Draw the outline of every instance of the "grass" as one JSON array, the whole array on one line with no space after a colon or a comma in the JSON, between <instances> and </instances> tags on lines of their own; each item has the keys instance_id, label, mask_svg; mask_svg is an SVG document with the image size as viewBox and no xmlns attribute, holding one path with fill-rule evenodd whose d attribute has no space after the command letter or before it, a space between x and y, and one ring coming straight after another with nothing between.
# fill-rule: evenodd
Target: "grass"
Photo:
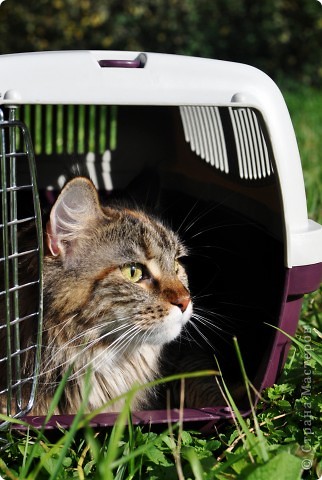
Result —
<instances>
[{"instance_id":1,"label":"grass","mask_svg":"<svg viewBox=\"0 0 322 480\"><path fill-rule=\"evenodd\" d=\"M297 138L302 161L307 197L309 217L321 222L322 218L322 92L316 89L307 87L301 88L292 86L289 90L281 88L290 112Z\"/></svg>"},{"instance_id":2,"label":"grass","mask_svg":"<svg viewBox=\"0 0 322 480\"><path fill-rule=\"evenodd\" d=\"M243 419L230 398L231 404L235 412L235 424L228 425L216 436L204 437L198 432L184 430L181 421L159 433L133 426L129 420L130 416L128 409L124 409L118 421L112 430L96 431L88 427L80 414L76 417L71 429L67 431L62 430L58 439L49 438L45 432L36 432L30 429L23 433L7 433L11 444L0 453L0 477L7 479L101 479L126 480L135 479L166 480L179 479L215 480L233 479L256 480L296 480L302 478L313 480L322 476L322 333L322 288L318 291L305 297L297 334L279 383L263 392L261 401L248 419ZM322 177L322 93L306 87L305 89L282 89L288 104L297 135L302 159L307 190L309 216L317 221L322 222L322 197L321 193ZM251 389L245 372L245 382Z\"/></svg>"}]
</instances>

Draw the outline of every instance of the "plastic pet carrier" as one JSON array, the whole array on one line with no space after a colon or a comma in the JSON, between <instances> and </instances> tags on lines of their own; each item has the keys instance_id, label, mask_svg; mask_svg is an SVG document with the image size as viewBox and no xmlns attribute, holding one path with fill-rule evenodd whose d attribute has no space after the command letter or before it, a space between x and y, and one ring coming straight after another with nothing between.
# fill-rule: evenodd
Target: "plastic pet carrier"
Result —
<instances>
[{"instance_id":1,"label":"plastic pet carrier","mask_svg":"<svg viewBox=\"0 0 322 480\"><path fill-rule=\"evenodd\" d=\"M282 96L275 84L263 73L249 66L215 60L148 53L100 51L78 51L4 55L0 57L1 207L1 293L3 308L0 327L5 334L0 353L0 362L6 362L7 377L1 387L0 395L6 398L6 414L18 417L24 416L33 426L42 425L43 419L26 415L34 402L40 358L42 310L42 231L40 208L45 209L52 204L70 169L76 164L86 171L102 192L120 192L146 171L157 175L160 186L158 195L164 218L181 234L190 251L187 262L190 286L197 307L207 314L207 322L190 326L190 337L217 355L225 375L233 377L239 368L231 338L237 337L250 380L259 391L275 382L281 372L291 341L274 327L295 335L303 294L317 289L322 277L322 227L308 218L300 157L290 118ZM184 420L209 429L231 414L225 405L213 408L205 404L201 409L184 409ZM38 325L38 339L31 348L34 373L33 378L23 378L21 366L27 353L20 345L21 331L32 323ZM39 251L38 282L28 282L28 274L19 279L18 261L35 250ZM169 411L133 412L133 423L168 423ZM19 309L19 297L25 289L39 299L36 311L27 315ZM35 222L37 234L29 246L19 245L19 232L31 220ZM92 425L112 425L116 414L101 414L93 420ZM48 425L69 426L69 416L53 416ZM142 190L148 205L154 193L146 182ZM29 401L24 405L21 399L23 389L28 389ZM171 410L170 418L178 419L178 410Z\"/></svg>"}]
</instances>

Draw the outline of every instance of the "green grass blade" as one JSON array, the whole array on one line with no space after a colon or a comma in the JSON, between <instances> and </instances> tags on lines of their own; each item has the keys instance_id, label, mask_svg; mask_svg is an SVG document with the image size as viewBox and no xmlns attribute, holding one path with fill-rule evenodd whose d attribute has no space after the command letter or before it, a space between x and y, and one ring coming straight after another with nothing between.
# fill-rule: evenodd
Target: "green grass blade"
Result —
<instances>
[{"instance_id":1,"label":"green grass blade","mask_svg":"<svg viewBox=\"0 0 322 480\"><path fill-rule=\"evenodd\" d=\"M26 478L29 471L32 463L34 459L34 455L37 448L37 444L44 435L45 428L46 424L50 419L53 415L56 409L64 390L66 383L67 382L73 366L70 366L65 373L56 390L52 401L50 405L42 427L41 429L37 431L37 438L29 455L28 459L25 463L24 467L22 470L20 475L22 479Z\"/></svg>"},{"instance_id":2,"label":"green grass blade","mask_svg":"<svg viewBox=\"0 0 322 480\"><path fill-rule=\"evenodd\" d=\"M261 451L258 446L258 441L255 436L250 430L246 422L242 416L223 378L221 378L221 382L230 407L234 416L243 432L245 437L245 446L246 450L250 453L256 453L261 459ZM217 361L218 369L220 370L219 365Z\"/></svg>"},{"instance_id":3,"label":"green grass blade","mask_svg":"<svg viewBox=\"0 0 322 480\"><path fill-rule=\"evenodd\" d=\"M86 372L85 380L84 384L85 384L83 399L80 407L75 416L70 428L68 432L65 436L65 440L61 449L59 457L56 462L56 467L48 480L54 480L63 466L63 462L65 458L69 448L75 436L76 431L78 430L78 426L86 408L91 388L91 371L89 368Z\"/></svg>"},{"instance_id":4,"label":"green grass blade","mask_svg":"<svg viewBox=\"0 0 322 480\"><path fill-rule=\"evenodd\" d=\"M184 449L184 455L185 457L188 461L190 465L192 471L194 475L195 480L203 480L204 478L204 471L201 464L199 459L194 449L190 447L191 448L188 448Z\"/></svg>"},{"instance_id":5,"label":"green grass blade","mask_svg":"<svg viewBox=\"0 0 322 480\"><path fill-rule=\"evenodd\" d=\"M90 390L91 389L90 378L91 371L87 370L84 384L85 384L83 400L81 406L76 414L69 430L59 439L57 443L42 455L38 464L32 473L25 477L20 476L20 478L31 480L37 477L41 470L51 459L55 457L54 466L53 470L48 480L53 480L57 478L59 472L63 467L63 462L66 456L68 450L75 436L76 431L77 431L86 407Z\"/></svg>"},{"instance_id":6,"label":"green grass blade","mask_svg":"<svg viewBox=\"0 0 322 480\"><path fill-rule=\"evenodd\" d=\"M273 328L274 328L291 340L291 341L299 347L302 352L304 352L307 350L302 342L296 338L288 334L288 333L276 326L267 323L265 324ZM313 349L314 348L309 348L309 353L310 357L316 361L318 365L322 366L322 356L318 355Z\"/></svg>"},{"instance_id":7,"label":"green grass blade","mask_svg":"<svg viewBox=\"0 0 322 480\"><path fill-rule=\"evenodd\" d=\"M257 453L261 459L265 462L269 460L269 455L266 441L262 431L261 431L257 417L252 397L250 389L250 382L247 375L244 363L242 357L238 342L236 337L233 338L234 344L242 374L244 383L246 388L248 398L251 409L256 435L257 435L258 443Z\"/></svg>"},{"instance_id":8,"label":"green grass blade","mask_svg":"<svg viewBox=\"0 0 322 480\"><path fill-rule=\"evenodd\" d=\"M110 410L113 404L122 400L126 400L128 395L135 395L139 391L143 389L151 388L171 382L180 380L182 379L199 378L203 376L217 376L220 372L213 370L203 370L198 372L192 372L172 375L149 382L145 384L132 387L132 389L108 402L86 415L80 427L83 428L97 415L104 412L108 409Z\"/></svg>"},{"instance_id":9,"label":"green grass blade","mask_svg":"<svg viewBox=\"0 0 322 480\"><path fill-rule=\"evenodd\" d=\"M114 480L113 469L116 467L113 464L118 455L119 451L119 444L123 434L128 421L130 415L129 413L133 398L137 390L137 387L135 387L125 396L125 404L116 421L111 434L106 455L103 461L100 466L100 472L105 480Z\"/></svg>"}]
</instances>

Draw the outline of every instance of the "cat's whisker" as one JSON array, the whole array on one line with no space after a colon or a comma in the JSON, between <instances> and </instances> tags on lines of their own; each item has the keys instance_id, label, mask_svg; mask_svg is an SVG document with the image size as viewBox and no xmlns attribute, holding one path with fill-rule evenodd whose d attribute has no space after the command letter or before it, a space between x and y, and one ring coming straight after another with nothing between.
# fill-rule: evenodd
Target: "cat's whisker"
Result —
<instances>
[{"instance_id":1,"label":"cat's whisker","mask_svg":"<svg viewBox=\"0 0 322 480\"><path fill-rule=\"evenodd\" d=\"M182 232L186 233L198 222L218 208L226 202L233 194L231 194L221 202L216 204L210 205L212 206L207 207L201 212L193 219L190 222L187 226ZM196 206L198 202L197 200L195 203L188 213L185 219L189 216Z\"/></svg>"},{"instance_id":2,"label":"cat's whisker","mask_svg":"<svg viewBox=\"0 0 322 480\"><path fill-rule=\"evenodd\" d=\"M98 342L109 336L132 324L127 323L123 323L117 327L112 330L102 334L102 329L107 327L112 323L119 322L123 322L124 320L131 319L131 317L123 317L123 318L116 320L112 322L108 321L101 322L100 324L92 326L93 327L88 328L82 332L80 332L76 335L68 342L67 342L60 348L67 348L70 343L75 343L83 337L88 338L89 334L97 333L97 338L93 339ZM80 344L77 346L81 346Z\"/></svg>"},{"instance_id":3,"label":"cat's whisker","mask_svg":"<svg viewBox=\"0 0 322 480\"><path fill-rule=\"evenodd\" d=\"M141 341L142 344L147 344L149 343L149 339L152 335L154 331L154 329L153 327L149 327L148 329L144 331L143 337Z\"/></svg>"},{"instance_id":4,"label":"cat's whisker","mask_svg":"<svg viewBox=\"0 0 322 480\"><path fill-rule=\"evenodd\" d=\"M215 350L214 345L210 343L209 339L205 336L197 326L195 323L191 322L191 324L193 327L197 332L200 336L206 343L211 349L211 350Z\"/></svg>"},{"instance_id":5,"label":"cat's whisker","mask_svg":"<svg viewBox=\"0 0 322 480\"><path fill-rule=\"evenodd\" d=\"M131 325L129 324L123 324L114 329L110 332L106 332L106 333L102 335L97 338L93 339L88 343L86 345L82 350L82 353L86 352L87 350L91 349L97 345L99 343L100 343L109 336L119 332L121 330ZM127 332L124 333L127 334ZM114 343L110 344L113 345L113 344Z\"/></svg>"},{"instance_id":6,"label":"cat's whisker","mask_svg":"<svg viewBox=\"0 0 322 480\"><path fill-rule=\"evenodd\" d=\"M106 362L106 358L107 356L109 361L110 361L119 354L121 350L126 348L129 343L132 343L133 338L139 333L138 326L134 325L111 344L104 348L91 358L88 363L80 368L69 377L69 380L74 380L80 378L90 366L95 366L94 370L99 370L102 364ZM100 361L97 364L97 360L101 357ZM132 335L130 338L130 333ZM117 348L115 351L115 346Z\"/></svg>"},{"instance_id":7,"label":"cat's whisker","mask_svg":"<svg viewBox=\"0 0 322 480\"><path fill-rule=\"evenodd\" d=\"M90 358L87 362L85 355L83 351L77 351L69 355L68 359L58 363L53 367L49 369L44 368L40 375L41 376L46 377L56 371L58 372L62 369L63 371L67 369L66 367L77 364L79 359L82 358L82 362L86 361L83 366L78 370L74 373L69 376L68 381L74 380L79 377L78 372L80 371L84 371L93 363L94 359ZM41 383L45 384L44 382Z\"/></svg>"},{"instance_id":8,"label":"cat's whisker","mask_svg":"<svg viewBox=\"0 0 322 480\"><path fill-rule=\"evenodd\" d=\"M206 216L210 214L211 212L217 208L217 205L212 205L209 207L207 207L203 209L203 211L198 213L190 222L184 230L184 233L186 233L195 225L202 219ZM189 216L190 214L199 202L197 200L188 214Z\"/></svg>"},{"instance_id":9,"label":"cat's whisker","mask_svg":"<svg viewBox=\"0 0 322 480\"><path fill-rule=\"evenodd\" d=\"M74 319L77 315L78 314L76 314L71 317L70 317L64 322L60 322L58 325L62 327L57 331L56 330L56 335L53 336L51 340L46 347L46 348L50 348L55 343L57 339L66 328ZM46 333L50 330L48 329L43 331ZM55 327L51 327L51 329L53 328Z\"/></svg>"},{"instance_id":10,"label":"cat's whisker","mask_svg":"<svg viewBox=\"0 0 322 480\"><path fill-rule=\"evenodd\" d=\"M207 323L214 324L214 322L210 320L206 317L205 316L198 313L197 314L197 309L195 309L192 315L192 318L203 320L204 320L206 324Z\"/></svg>"},{"instance_id":11,"label":"cat's whisker","mask_svg":"<svg viewBox=\"0 0 322 480\"><path fill-rule=\"evenodd\" d=\"M58 323L51 326L49 326L45 328L45 326L44 325L42 331L43 333L47 333L53 330L58 329L56 328L62 325L64 326L67 324L75 318L76 314ZM61 328L60 332L62 330Z\"/></svg>"},{"instance_id":12,"label":"cat's whisker","mask_svg":"<svg viewBox=\"0 0 322 480\"><path fill-rule=\"evenodd\" d=\"M193 313L193 319L210 328L210 329L214 329L222 331L224 331L224 329L212 321L203 316L196 313Z\"/></svg>"},{"instance_id":13,"label":"cat's whisker","mask_svg":"<svg viewBox=\"0 0 322 480\"><path fill-rule=\"evenodd\" d=\"M196 247L190 249L190 256L197 257L212 259L214 258L213 253L211 255L203 251L206 249L214 249L221 252L225 252L230 254L232 255L236 255L236 251L231 248L226 248L220 245L217 245L214 243L211 244L199 245Z\"/></svg>"},{"instance_id":14,"label":"cat's whisker","mask_svg":"<svg viewBox=\"0 0 322 480\"><path fill-rule=\"evenodd\" d=\"M212 231L225 228L236 227L243 227L248 224L242 223L236 223L234 224L230 223L228 224L214 225L199 231L190 237L190 239L194 239L194 238L210 231ZM249 225L251 224L250 222Z\"/></svg>"},{"instance_id":15,"label":"cat's whisker","mask_svg":"<svg viewBox=\"0 0 322 480\"><path fill-rule=\"evenodd\" d=\"M213 332L214 331L217 333L215 334L224 341L227 342L227 338L226 337L228 333L229 335L229 331L227 328L223 328L218 325L215 323L199 315L194 314L193 318L195 320L206 328Z\"/></svg>"},{"instance_id":16,"label":"cat's whisker","mask_svg":"<svg viewBox=\"0 0 322 480\"><path fill-rule=\"evenodd\" d=\"M196 308L201 308L199 307L198 306L197 304L196 306L196 301L200 301L198 300L203 299L207 297L212 297L212 294L210 293L206 294L199 295L192 295L191 298L194 306L194 310Z\"/></svg>"},{"instance_id":17,"label":"cat's whisker","mask_svg":"<svg viewBox=\"0 0 322 480\"><path fill-rule=\"evenodd\" d=\"M91 349L98 343L109 336L117 332L126 328L132 324L123 324L109 332L107 332L97 338L86 344L80 349L81 345L75 345L69 346L74 343L79 339L87 335L88 331L79 334L63 344L54 354L49 357L48 363L43 366L44 371L41 373L46 374L50 373L55 370L69 364L74 363L79 356L84 354L87 350ZM60 363L51 369L47 370L49 364L55 363L55 358L58 358L67 348L72 349L77 349L77 352L71 357ZM115 341L117 341L123 337L121 336ZM102 324L103 327L106 324Z\"/></svg>"},{"instance_id":18,"label":"cat's whisker","mask_svg":"<svg viewBox=\"0 0 322 480\"><path fill-rule=\"evenodd\" d=\"M197 204L199 203L197 199L195 202L184 218L181 223L177 229L178 232L180 232L183 226L191 214L194 209L195 209ZM183 230L185 234L189 229L190 229L192 225L190 224L192 223L191 220L185 229Z\"/></svg>"},{"instance_id":19,"label":"cat's whisker","mask_svg":"<svg viewBox=\"0 0 322 480\"><path fill-rule=\"evenodd\" d=\"M138 328L136 325L132 325L129 329L124 332L108 346L109 350L109 351L113 353L113 356L117 355L122 348L129 343L131 339L130 334L136 334L137 330L138 332ZM120 350L114 350L116 346Z\"/></svg>"},{"instance_id":20,"label":"cat's whisker","mask_svg":"<svg viewBox=\"0 0 322 480\"><path fill-rule=\"evenodd\" d=\"M199 312L203 314L202 317L206 316L206 318L210 317L215 318L217 322L219 322L224 323L226 327L228 323L233 329L236 325L236 318L228 316L227 314L222 314L218 312L214 312L208 309L199 306L195 306L194 310L194 314L195 313Z\"/></svg>"},{"instance_id":21,"label":"cat's whisker","mask_svg":"<svg viewBox=\"0 0 322 480\"><path fill-rule=\"evenodd\" d=\"M193 322L190 320L187 325L185 325L181 334L178 340L179 340L181 344L181 340L184 340L196 345L201 348L203 348L202 347L196 338L194 337L193 336L189 330L189 325ZM193 315L192 318L193 320Z\"/></svg>"},{"instance_id":22,"label":"cat's whisker","mask_svg":"<svg viewBox=\"0 0 322 480\"><path fill-rule=\"evenodd\" d=\"M119 354L120 350L126 350L129 344L130 345L131 343L132 349L136 349L137 348L141 345L146 343L147 337L151 334L147 331L143 331L137 324L129 333L133 334L127 338L123 338L123 342L119 345L116 345L118 349L115 354ZM151 332L152 334L153 329L152 327ZM118 340L122 340L121 338Z\"/></svg>"}]
</instances>

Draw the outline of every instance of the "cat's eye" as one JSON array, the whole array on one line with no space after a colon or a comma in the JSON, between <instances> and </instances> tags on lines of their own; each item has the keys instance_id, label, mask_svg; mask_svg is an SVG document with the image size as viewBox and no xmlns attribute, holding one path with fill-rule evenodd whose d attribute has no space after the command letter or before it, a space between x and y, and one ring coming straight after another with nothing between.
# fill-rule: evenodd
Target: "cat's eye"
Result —
<instances>
[{"instance_id":1,"label":"cat's eye","mask_svg":"<svg viewBox=\"0 0 322 480\"><path fill-rule=\"evenodd\" d=\"M137 283L139 281L143 278L143 265L142 265L138 263L129 263L131 264L127 264L122 267L121 266L121 271L124 277L129 280L133 283Z\"/></svg>"}]
</instances>

